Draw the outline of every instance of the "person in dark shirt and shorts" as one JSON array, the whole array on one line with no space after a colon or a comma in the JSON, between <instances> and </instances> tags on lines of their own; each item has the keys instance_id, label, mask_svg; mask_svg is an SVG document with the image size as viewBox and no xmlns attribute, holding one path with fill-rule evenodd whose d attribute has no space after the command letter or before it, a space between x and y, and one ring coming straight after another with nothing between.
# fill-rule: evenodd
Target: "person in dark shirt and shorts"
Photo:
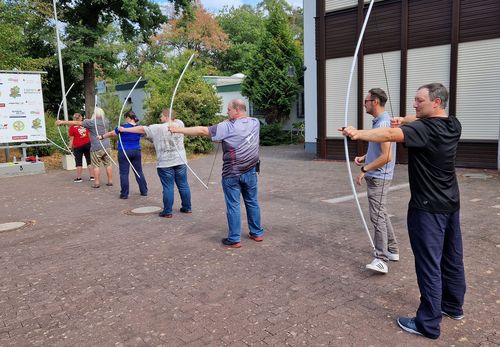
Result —
<instances>
[{"instance_id":1,"label":"person in dark shirt and shorts","mask_svg":"<svg viewBox=\"0 0 500 347\"><path fill-rule=\"evenodd\" d=\"M440 324L443 315L459 321L464 318L463 305L466 288L463 258L463 250L459 216L460 206L459 189L455 169L456 152L461 133L461 124L455 116L447 115L445 111L448 99L448 91L441 83L432 83L421 86L418 90L413 105L416 111L416 116L398 117L393 120L393 128L382 128L370 130L360 130L350 127L338 130L352 139L376 142L402 142L408 150L408 167L411 196L408 208L407 222L410 241L415 260L415 267L420 293L420 305L414 318L399 317L397 323L404 331L434 339L440 336Z\"/></svg>"}]
</instances>

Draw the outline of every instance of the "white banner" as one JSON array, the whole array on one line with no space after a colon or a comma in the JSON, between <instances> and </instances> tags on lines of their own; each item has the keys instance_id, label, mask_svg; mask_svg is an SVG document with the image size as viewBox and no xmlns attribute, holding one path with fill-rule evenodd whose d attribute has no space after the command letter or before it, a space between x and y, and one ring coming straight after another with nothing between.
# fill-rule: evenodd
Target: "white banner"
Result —
<instances>
[{"instance_id":1,"label":"white banner","mask_svg":"<svg viewBox=\"0 0 500 347\"><path fill-rule=\"evenodd\" d=\"M46 141L46 132L42 91L41 82L41 78L39 74L30 74L0 73L0 143L19 142Z\"/></svg>"}]
</instances>

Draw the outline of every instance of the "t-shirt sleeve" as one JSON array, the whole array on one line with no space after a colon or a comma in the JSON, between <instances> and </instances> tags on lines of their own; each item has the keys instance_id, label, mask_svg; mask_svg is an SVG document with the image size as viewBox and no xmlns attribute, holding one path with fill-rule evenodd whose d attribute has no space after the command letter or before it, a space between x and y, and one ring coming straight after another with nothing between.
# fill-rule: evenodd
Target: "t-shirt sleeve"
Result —
<instances>
[{"instance_id":1,"label":"t-shirt sleeve","mask_svg":"<svg viewBox=\"0 0 500 347\"><path fill-rule=\"evenodd\" d=\"M406 125L400 127L403 132L404 136L404 146L411 148L419 148L424 147L427 145L429 138L429 133L426 125L424 121L418 120Z\"/></svg>"},{"instance_id":2,"label":"t-shirt sleeve","mask_svg":"<svg viewBox=\"0 0 500 347\"><path fill-rule=\"evenodd\" d=\"M145 135L150 138L153 138L154 137L154 133L153 128L155 125L151 125L149 126L143 126L144 132L145 130Z\"/></svg>"},{"instance_id":3,"label":"t-shirt sleeve","mask_svg":"<svg viewBox=\"0 0 500 347\"><path fill-rule=\"evenodd\" d=\"M75 127L73 126L72 125L69 129L68 133L70 137L73 136L75 136Z\"/></svg>"},{"instance_id":4,"label":"t-shirt sleeve","mask_svg":"<svg viewBox=\"0 0 500 347\"><path fill-rule=\"evenodd\" d=\"M229 134L229 129L230 123L226 121L225 121L209 127L209 132L210 138L214 141L221 141L225 139Z\"/></svg>"},{"instance_id":5,"label":"t-shirt sleeve","mask_svg":"<svg viewBox=\"0 0 500 347\"><path fill-rule=\"evenodd\" d=\"M82 125L83 127L88 129L88 128L92 127L94 123L93 122L91 119L86 119L82 121Z\"/></svg>"}]
</instances>

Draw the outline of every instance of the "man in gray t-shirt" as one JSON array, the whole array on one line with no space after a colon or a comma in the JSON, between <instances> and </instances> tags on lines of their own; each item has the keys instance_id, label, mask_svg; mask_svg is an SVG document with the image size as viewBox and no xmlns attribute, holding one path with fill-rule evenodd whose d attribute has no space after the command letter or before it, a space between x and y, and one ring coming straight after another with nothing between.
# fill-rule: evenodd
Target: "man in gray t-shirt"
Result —
<instances>
[{"instance_id":1,"label":"man in gray t-shirt","mask_svg":"<svg viewBox=\"0 0 500 347\"><path fill-rule=\"evenodd\" d=\"M222 183L226 205L228 226L228 237L221 240L223 244L232 248L241 248L241 223L240 200L242 195L246 208L250 239L259 242L263 241L264 230L261 226L261 217L258 199L258 191L257 168L259 161L259 136L260 124L258 120L247 116L245 102L236 98L228 103L228 120L210 127L201 126L188 128L171 127L172 133L180 133L193 136L207 136L216 141L222 141L223 155L223 162Z\"/></svg>"},{"instance_id":2,"label":"man in gray t-shirt","mask_svg":"<svg viewBox=\"0 0 500 347\"><path fill-rule=\"evenodd\" d=\"M109 138L101 141L97 140L97 135L102 135L106 133L109 124L105 117L105 114L103 109L96 107L92 118L81 121L69 121L57 120L55 125L79 125L88 129L90 134L91 146L91 163L94 168L95 183L91 187L96 188L100 188L100 169L101 165L105 167L108 181L106 185L108 186L112 186L112 169L111 164L112 160L109 155L109 151L111 147Z\"/></svg>"}]
</instances>

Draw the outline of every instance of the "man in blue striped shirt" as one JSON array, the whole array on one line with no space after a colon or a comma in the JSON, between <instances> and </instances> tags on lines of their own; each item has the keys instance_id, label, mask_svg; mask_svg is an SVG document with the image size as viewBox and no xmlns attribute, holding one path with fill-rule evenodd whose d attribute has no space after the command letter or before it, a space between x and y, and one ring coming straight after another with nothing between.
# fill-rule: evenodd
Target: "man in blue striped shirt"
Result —
<instances>
[{"instance_id":1,"label":"man in blue striped shirt","mask_svg":"<svg viewBox=\"0 0 500 347\"><path fill-rule=\"evenodd\" d=\"M399 253L398 246L394 231L386 207L386 199L393 175L395 163L396 151L396 143L385 142L381 143L369 142L367 152L365 155L355 158L356 165L361 166L361 170L356 179L357 184L361 185L364 178L367 185L367 193L369 204L370 218L374 226L374 238L375 250L374 254L375 258L371 263L366 265L366 268L376 272L385 273L389 272L387 264L389 260L394 261L399 261ZM385 110L385 105L388 98L384 90L377 88L372 88L368 93L364 101L364 105L367 113L373 116L372 128L391 127L391 119L389 115Z\"/></svg>"}]
</instances>

